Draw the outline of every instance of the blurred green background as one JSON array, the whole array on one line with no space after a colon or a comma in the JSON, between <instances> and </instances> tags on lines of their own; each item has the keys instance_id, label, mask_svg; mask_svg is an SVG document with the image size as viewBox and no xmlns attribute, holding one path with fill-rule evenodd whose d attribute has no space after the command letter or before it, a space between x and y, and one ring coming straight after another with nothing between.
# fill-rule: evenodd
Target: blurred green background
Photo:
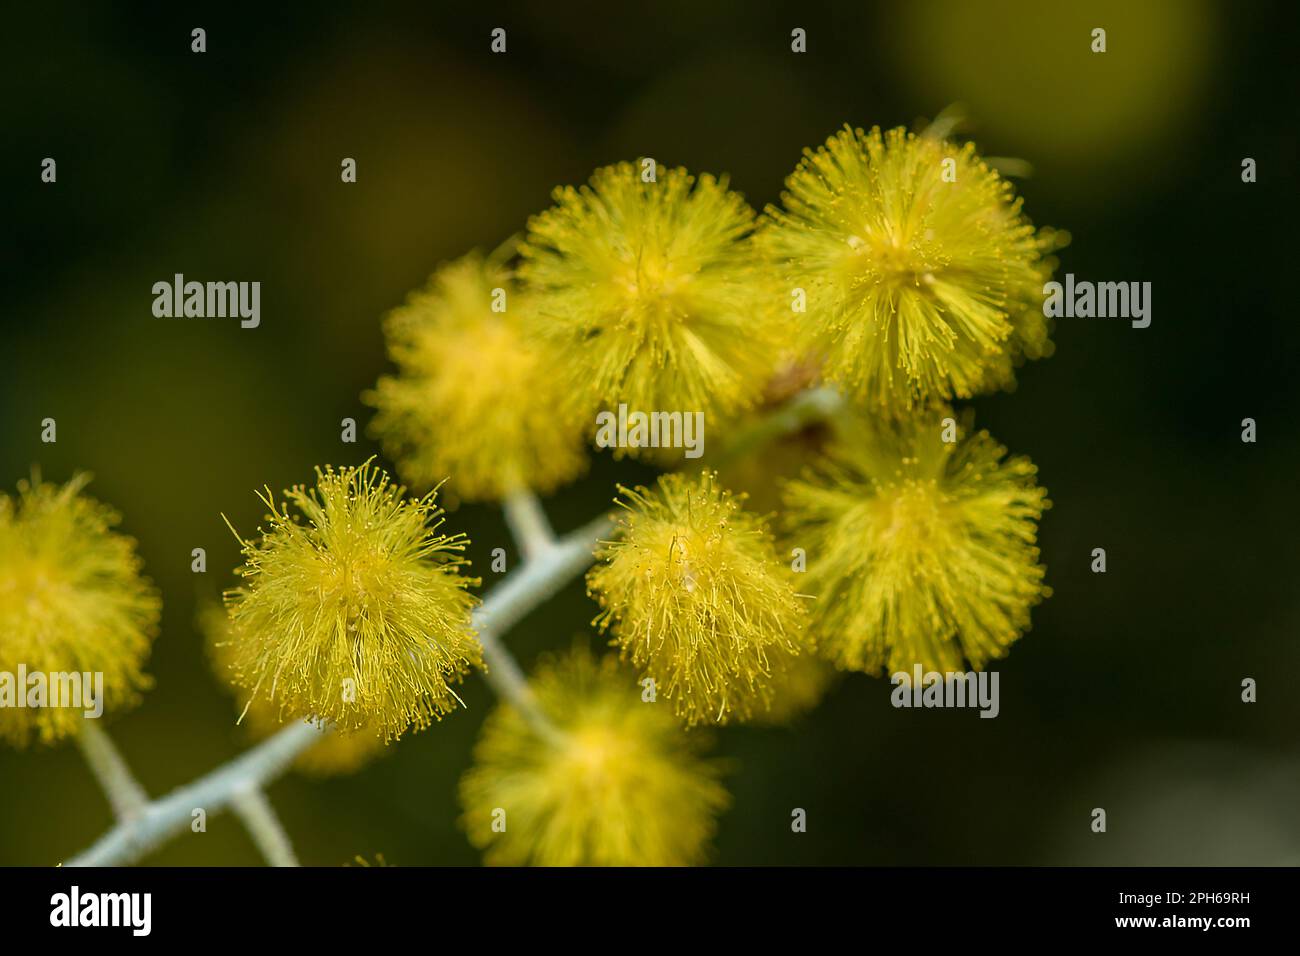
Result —
<instances>
[{"instance_id":1,"label":"blurred green background","mask_svg":"<svg viewBox=\"0 0 1300 956\"><path fill-rule=\"evenodd\" d=\"M148 789L158 795L233 756L245 745L228 696L207 668L194 607L231 584L238 551L219 514L250 530L263 514L253 489L309 480L316 463L355 464L378 448L339 442L340 419L370 420L358 397L386 368L378 320L441 261L516 233L557 184L580 183L598 164L645 155L700 171L727 172L756 208L774 200L798 156L841 125L910 125L961 101L984 154L1026 158L1036 171L1020 188L1033 221L1072 232L1060 269L1088 279L1153 282L1153 322L1143 331L1118 320L1061 319L1055 357L1023 369L1018 392L974 401L978 423L1037 462L1055 505L1042 522L1043 555L1054 592L1001 669L1001 716L891 709L886 680L850 675L812 715L785 729L725 729L716 749L737 763L714 857L721 864L1271 864L1300 862L1300 774L1296 563L1297 325L1294 315L1295 66L1284 4L951 2L766 5L727 0L671 0L650 5L366 5L222 3L219 13L137 13L96 3L19 5L6 12L0 478L8 491L35 466L56 481L88 468L93 494L119 508L165 598L163 625L149 668L157 683L140 708L106 724ZM270 790L304 863L331 865L380 852L395 865L474 864L479 859L458 828L455 786L492 696L479 678L464 689L468 710L414 736L355 776L320 783L289 775ZM54 865L110 825L108 807L73 747L0 753L0 864ZM262 281L262 325L153 319L151 285L173 276ZM577 582L508 636L525 665L583 632L594 611ZM253 864L261 861L237 822L223 815L148 858L158 864ZM616 481L646 474L607 458L547 505L562 531L603 509ZM476 569L486 577L490 549L511 544L493 508L462 507L448 524L471 535ZM508 54L489 54L489 31L507 28ZM57 158L58 184L39 184L39 161ZM342 157L358 159L358 184L339 183ZM1089 832L1091 808L1107 808L1109 833ZM1109 573L1088 572L1093 547L1107 548ZM1240 681L1259 680L1259 703L1240 703ZM58 420L58 444L40 444L42 418ZM209 573L190 573L193 547L208 549ZM808 30L808 53L790 53L791 28ZM790 833L791 808L808 810L808 833ZM206 28L208 53L190 53L190 29ZM1242 418L1258 420L1258 444L1240 442ZM1240 182L1245 156L1258 160L1258 183ZM1095 26L1107 29L1108 52L1089 52Z\"/></svg>"}]
</instances>

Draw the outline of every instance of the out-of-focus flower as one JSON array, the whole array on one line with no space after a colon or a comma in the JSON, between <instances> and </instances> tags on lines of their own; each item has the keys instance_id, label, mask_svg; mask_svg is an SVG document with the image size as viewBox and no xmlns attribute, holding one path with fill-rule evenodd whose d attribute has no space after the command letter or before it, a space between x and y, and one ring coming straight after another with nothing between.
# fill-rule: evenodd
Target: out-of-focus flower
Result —
<instances>
[{"instance_id":1,"label":"out-of-focus flower","mask_svg":"<svg viewBox=\"0 0 1300 956\"><path fill-rule=\"evenodd\" d=\"M0 704L0 739L25 747L33 737L46 744L76 733L97 691L106 710L117 710L134 705L151 682L142 670L158 626L161 604L157 590L140 574L142 563L132 539L113 530L121 519L113 509L81 493L90 476L81 474L62 486L38 481L19 483L17 497L0 494ZM57 707L51 682L70 690L74 674L82 706L65 706L61 691ZM39 675L45 689L34 707L32 677ZM20 686L19 671L28 675ZM18 707L18 694L27 705Z\"/></svg>"},{"instance_id":2,"label":"out-of-focus flower","mask_svg":"<svg viewBox=\"0 0 1300 956\"><path fill-rule=\"evenodd\" d=\"M770 703L766 710L756 712L752 719L754 724L771 725L785 724L815 709L841 675L832 664L819 655L813 648L807 647L799 655L790 657L778 668Z\"/></svg>"},{"instance_id":3,"label":"out-of-focus flower","mask_svg":"<svg viewBox=\"0 0 1300 956\"><path fill-rule=\"evenodd\" d=\"M386 750L386 741L371 728L363 728L349 733L321 726L321 740L300 753L293 763L293 768L309 776L324 777L353 773ZM202 607L198 617L199 628L204 634L211 666L225 685L238 690L231 679L230 666L236 642L232 640L229 614L216 604ZM271 736L284 726L275 708L264 697L249 698L246 693L239 693L240 720L254 740L260 740Z\"/></svg>"},{"instance_id":4,"label":"out-of-focus flower","mask_svg":"<svg viewBox=\"0 0 1300 956\"><path fill-rule=\"evenodd\" d=\"M603 609L595 623L612 631L623 655L655 682L658 692L688 724L744 719L767 708L780 667L801 649L806 612L788 569L778 558L764 521L744 510L737 499L717 485L715 475L706 472L695 478L672 473L661 477L655 490L619 488L625 497L618 536L597 553L597 565L588 573L588 589Z\"/></svg>"},{"instance_id":5,"label":"out-of-focus flower","mask_svg":"<svg viewBox=\"0 0 1300 956\"><path fill-rule=\"evenodd\" d=\"M566 656L542 664L530 682L540 707L555 720L559 735L544 736L512 706L504 703L487 718L474 751L474 765L461 779L462 822L472 843L483 850L488 864L562 866L585 865L654 866L688 865L701 862L715 829L715 816L729 804L718 763L701 758L702 734L685 732L663 705L642 702L641 691L612 654L599 661L583 646Z\"/></svg>"},{"instance_id":6,"label":"out-of-focus flower","mask_svg":"<svg viewBox=\"0 0 1300 956\"><path fill-rule=\"evenodd\" d=\"M312 777L340 776L354 773L387 752L390 745L370 727L349 732L323 727L321 740L299 754L293 765L295 770ZM257 725L263 721L263 715L254 713L254 708L249 708L250 731L257 737L269 737L285 725L266 715L268 721L262 725L265 729L259 730Z\"/></svg>"},{"instance_id":7,"label":"out-of-focus flower","mask_svg":"<svg viewBox=\"0 0 1300 956\"><path fill-rule=\"evenodd\" d=\"M897 129L886 132L845 129L805 156L788 179L782 209L769 206L756 243L777 268L781 289L772 297L787 301L795 288L806 293L805 326L827 377L876 410L897 414L912 408L1011 385L1018 362L1051 354L1049 331L1041 309L1043 285L1056 265L1048 253L1065 239L1050 230L1034 231L1010 185L976 156L975 148Z\"/></svg>"},{"instance_id":8,"label":"out-of-focus flower","mask_svg":"<svg viewBox=\"0 0 1300 956\"><path fill-rule=\"evenodd\" d=\"M738 193L728 191L726 178L693 177L683 169L657 169L655 182L643 181L640 169L626 162L596 170L588 186L556 189L554 207L530 219L519 275L537 296L537 325L542 334L560 346L559 370L583 414L624 403L634 410L700 411L710 416L749 404L758 394L775 362L777 337L773 320L759 307L758 270L748 241L755 215Z\"/></svg>"},{"instance_id":9,"label":"out-of-focus flower","mask_svg":"<svg viewBox=\"0 0 1300 956\"><path fill-rule=\"evenodd\" d=\"M478 582L463 576L465 537L439 534L442 517L433 492L420 499L403 498L404 489L390 483L388 476L368 462L360 467L318 469L315 489L296 486L285 493L287 502L277 505L269 491L260 496L271 512L259 540L240 540L246 563L235 572L246 582L225 595L231 619L231 678L253 698L266 700L282 718L314 718L349 732L366 728L390 740L413 725L420 730L461 703L452 686L481 661L481 648L470 625L473 600L466 587ZM289 512L291 502L306 522Z\"/></svg>"},{"instance_id":10,"label":"out-of-focus flower","mask_svg":"<svg viewBox=\"0 0 1300 956\"><path fill-rule=\"evenodd\" d=\"M808 556L806 588L814 594L812 631L820 649L840 667L874 673L883 668L910 673L914 664L940 671L959 670L964 659L977 669L1000 655L1030 626L1030 609L1049 594L1036 545L1037 521L1050 503L1036 480L1036 467L1025 457L1006 458L1006 450L983 431L952 443L946 442L942 411L898 423L877 421L846 423L825 464L806 479L789 484L786 495L792 544L805 548Z\"/></svg>"},{"instance_id":11,"label":"out-of-focus flower","mask_svg":"<svg viewBox=\"0 0 1300 956\"><path fill-rule=\"evenodd\" d=\"M1094 0L1085 4L1045 4L1035 0L989 0L976 4L958 0L933 0L898 7L886 49L895 66L892 72L913 102L944 102L957 90L972 117L977 117L981 134L1006 145L1014 154L1031 156L1043 174L1036 192L1060 191L1062 201L1089 205L1102 192L1111 211L1130 194L1144 192L1144 180L1125 172L1190 147L1195 131L1204 126L1204 110L1216 82L1216 72L1227 69L1231 8L1206 0ZM1097 28L1104 28L1110 45L1106 53L1097 53Z\"/></svg>"},{"instance_id":12,"label":"out-of-focus flower","mask_svg":"<svg viewBox=\"0 0 1300 956\"><path fill-rule=\"evenodd\" d=\"M515 286L498 259L471 254L438 269L425 287L387 317L385 328L389 354L400 374L384 377L362 399L379 410L371 426L395 460L404 479L425 489L452 475L450 491L467 500L498 499L518 487L547 493L581 474L586 466L582 422L564 408L562 386L555 374L556 355L551 344L525 332L534 321L534 303Z\"/></svg>"}]
</instances>

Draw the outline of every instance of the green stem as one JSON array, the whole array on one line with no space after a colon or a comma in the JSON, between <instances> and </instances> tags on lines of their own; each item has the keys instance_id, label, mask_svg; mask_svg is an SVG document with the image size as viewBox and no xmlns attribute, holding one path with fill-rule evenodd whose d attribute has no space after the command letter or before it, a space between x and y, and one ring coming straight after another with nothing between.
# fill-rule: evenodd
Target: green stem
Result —
<instances>
[{"instance_id":1,"label":"green stem","mask_svg":"<svg viewBox=\"0 0 1300 956\"><path fill-rule=\"evenodd\" d=\"M261 789L253 787L235 792L232 798L232 809L243 823L264 857L270 865L278 867L295 867L299 865L288 836L273 807Z\"/></svg>"},{"instance_id":2,"label":"green stem","mask_svg":"<svg viewBox=\"0 0 1300 956\"><path fill-rule=\"evenodd\" d=\"M508 495L503 504L504 516L525 560L534 560L547 550L555 545L555 537L542 506L533 492L521 489Z\"/></svg>"},{"instance_id":3,"label":"green stem","mask_svg":"<svg viewBox=\"0 0 1300 956\"><path fill-rule=\"evenodd\" d=\"M121 821L138 815L148 803L147 793L135 778L111 739L95 720L85 719L76 739L86 761L108 798L115 817Z\"/></svg>"}]
</instances>

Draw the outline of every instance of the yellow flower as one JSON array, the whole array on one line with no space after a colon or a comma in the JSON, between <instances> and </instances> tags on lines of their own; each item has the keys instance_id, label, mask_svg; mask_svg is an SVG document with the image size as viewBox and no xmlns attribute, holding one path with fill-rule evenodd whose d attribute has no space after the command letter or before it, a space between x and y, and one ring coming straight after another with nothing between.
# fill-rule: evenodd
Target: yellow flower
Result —
<instances>
[{"instance_id":1,"label":"yellow flower","mask_svg":"<svg viewBox=\"0 0 1300 956\"><path fill-rule=\"evenodd\" d=\"M442 519L433 494L408 500L381 470L367 463L359 467L318 469L315 489L297 486L286 492L287 502L278 506L268 490L261 498L270 510L270 526L257 541L240 539L246 563L236 572L246 584L225 594L232 627L231 674L235 683L277 708L281 718L314 718L348 731L367 728L389 740L411 727L422 729L461 703L451 686L481 660L481 648L471 627L470 613L474 600L465 588L478 582L463 576L465 537L438 534ZM290 501L307 521L289 515Z\"/></svg>"},{"instance_id":2,"label":"yellow flower","mask_svg":"<svg viewBox=\"0 0 1300 956\"><path fill-rule=\"evenodd\" d=\"M1050 594L1035 544L1038 519L1050 503L1036 481L1036 469L1026 457L1005 458L1007 452L984 431L948 444L940 410L903 423L857 421L841 425L844 431L820 472L787 486L787 519L793 527L791 543L807 549L807 587L815 596L812 628L822 651L840 667L874 673L887 666L891 672L911 671L914 664L938 671L960 670L964 658L977 670L999 656L1029 627L1031 607Z\"/></svg>"},{"instance_id":3,"label":"yellow flower","mask_svg":"<svg viewBox=\"0 0 1300 956\"><path fill-rule=\"evenodd\" d=\"M468 500L499 499L517 486L547 493L581 474L586 466L584 421L562 411L563 392L553 373L556 360L551 344L526 336L525 331L534 320L534 305L512 282L499 261L472 254L438 269L425 287L387 318L385 326L389 355L400 371L396 376L385 376L362 399L379 410L371 427L397 462L403 478L421 488L431 487L451 474L448 492ZM493 311L494 300L504 311Z\"/></svg>"},{"instance_id":4,"label":"yellow flower","mask_svg":"<svg viewBox=\"0 0 1300 956\"><path fill-rule=\"evenodd\" d=\"M386 741L370 727L351 732L321 727L321 740L299 754L293 765L294 769L311 776L324 777L353 773L386 750ZM206 605L199 611L199 625L206 638L207 649L214 670L227 686L238 689L232 680L231 666L236 644L232 639L229 615L217 605ZM271 736L285 725L275 708L264 698L250 698L245 694L240 694L241 720L254 740L261 740Z\"/></svg>"},{"instance_id":5,"label":"yellow flower","mask_svg":"<svg viewBox=\"0 0 1300 956\"><path fill-rule=\"evenodd\" d=\"M764 725L777 725L787 723L811 711L817 707L840 675L833 665L821 657L812 648L807 648L797 656L789 657L778 670L779 675L774 685L771 703L767 710L754 714L753 723Z\"/></svg>"},{"instance_id":6,"label":"yellow flower","mask_svg":"<svg viewBox=\"0 0 1300 956\"><path fill-rule=\"evenodd\" d=\"M65 485L20 482L17 499L0 493L0 702L0 739L25 747L34 736L46 744L78 732L88 706L53 706L52 679L60 675L92 675L81 700L102 679L102 704L114 711L134 704L151 682L142 670L158 626L161 604L157 591L140 573L142 564L132 539L112 530L121 520L114 510L80 493L90 476L81 474ZM47 692L41 706L14 707L20 694L30 701L31 676L40 674ZM28 676L25 687L17 685L20 666Z\"/></svg>"},{"instance_id":7,"label":"yellow flower","mask_svg":"<svg viewBox=\"0 0 1300 956\"><path fill-rule=\"evenodd\" d=\"M799 653L806 612L793 586L789 569L778 559L764 521L742 509L736 498L716 485L716 476L706 472L695 478L670 473L661 477L656 490L619 488L627 496L618 539L603 546L587 579L589 591L603 609L594 623L612 630L624 656L655 682L656 690L688 724L745 719L769 706L774 682L788 657Z\"/></svg>"},{"instance_id":8,"label":"yellow flower","mask_svg":"<svg viewBox=\"0 0 1300 956\"><path fill-rule=\"evenodd\" d=\"M936 137L911 135L902 130L864 132L845 128L814 152L808 151L788 180L782 208L768 207L757 243L781 273L780 301L788 301L794 289L803 289L807 298L804 323L825 363L825 375L874 408L892 413L1012 385L1014 365L1050 354L1047 323L1042 313L1042 289L1056 263L1045 254L1065 241L1064 234L1034 230L1010 184L978 158L972 145L959 147Z\"/></svg>"},{"instance_id":9,"label":"yellow flower","mask_svg":"<svg viewBox=\"0 0 1300 956\"><path fill-rule=\"evenodd\" d=\"M584 865L659 866L701 863L715 828L715 816L728 805L728 795L720 783L720 765L700 757L701 735L685 733L662 705L642 702L640 690L612 655L598 661L582 646L563 658L543 663L530 683L542 709L554 717L560 734L545 738L513 707L503 704L488 717L474 751L475 764L461 779L462 822L472 844L484 850L488 864L562 866Z\"/></svg>"},{"instance_id":10,"label":"yellow flower","mask_svg":"<svg viewBox=\"0 0 1300 956\"><path fill-rule=\"evenodd\" d=\"M739 195L728 190L726 179L689 175L684 169L658 170L656 182L643 182L639 168L623 163L595 171L588 187L557 189L553 208L531 219L521 253L520 277L537 293L538 328L561 347L560 370L582 414L624 403L633 411L728 411L752 402L775 362L773 326L756 307L756 268L748 240L755 216Z\"/></svg>"}]
</instances>

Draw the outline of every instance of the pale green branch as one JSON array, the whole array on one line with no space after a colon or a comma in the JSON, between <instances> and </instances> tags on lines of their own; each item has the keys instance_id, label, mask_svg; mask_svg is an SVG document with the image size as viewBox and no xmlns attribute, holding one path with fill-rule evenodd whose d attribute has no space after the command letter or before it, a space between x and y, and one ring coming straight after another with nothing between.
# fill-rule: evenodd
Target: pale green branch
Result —
<instances>
[{"instance_id":1,"label":"pale green branch","mask_svg":"<svg viewBox=\"0 0 1300 956\"><path fill-rule=\"evenodd\" d=\"M84 720L76 740L87 763L108 798L115 817L119 820L129 819L139 814L148 803L147 793L136 779L109 736L101 729L96 721L88 718Z\"/></svg>"},{"instance_id":2,"label":"pale green branch","mask_svg":"<svg viewBox=\"0 0 1300 956\"><path fill-rule=\"evenodd\" d=\"M525 560L533 560L555 545L556 539L543 509L535 494L525 488L510 493L504 500L503 509L506 522Z\"/></svg>"},{"instance_id":3,"label":"pale green branch","mask_svg":"<svg viewBox=\"0 0 1300 956\"><path fill-rule=\"evenodd\" d=\"M235 792L232 798L232 809L241 820L269 865L279 867L295 867L299 865L288 836L273 807L261 789L253 787Z\"/></svg>"}]
</instances>

